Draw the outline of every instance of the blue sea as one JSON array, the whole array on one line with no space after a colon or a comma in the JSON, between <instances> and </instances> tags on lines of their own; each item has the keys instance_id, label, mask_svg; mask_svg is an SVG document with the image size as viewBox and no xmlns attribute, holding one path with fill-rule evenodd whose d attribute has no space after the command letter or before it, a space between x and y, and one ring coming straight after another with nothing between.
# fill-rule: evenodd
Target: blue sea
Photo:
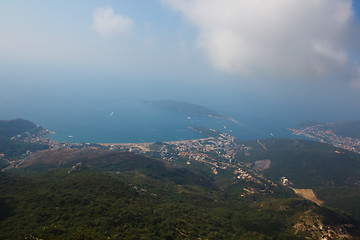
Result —
<instances>
[{"instance_id":1,"label":"blue sea","mask_svg":"<svg viewBox=\"0 0 360 240\"><path fill-rule=\"evenodd\" d=\"M215 109L218 112L227 116L231 116L240 123L235 123L231 121L223 119L215 119L201 116L189 115L185 113L160 109L154 106L148 105L143 103L138 100L123 100L114 102L80 101L76 102L63 100L57 104L44 102L35 105L43 108L33 108L29 107L17 116L33 121L56 133L49 136L54 140L69 142L110 143L173 141L202 138L202 136L189 129L190 126L195 126L212 128L220 131L228 133L242 140L258 139L274 137L294 137L287 129L290 125L277 119L271 120L257 116L249 116L243 113L239 113L228 111L225 113Z\"/></svg>"},{"instance_id":2,"label":"blue sea","mask_svg":"<svg viewBox=\"0 0 360 240\"><path fill-rule=\"evenodd\" d=\"M151 79L147 76L130 77L121 77L107 73L90 73L76 70L50 69L44 67L43 72L35 70L19 71L9 74L0 73L3 80L0 89L0 119L7 119L22 118L35 122L57 134L49 136L55 140L71 142L112 143L169 141L184 140L204 137L192 131L188 127L193 126L206 127L229 133L241 140L250 140L277 137L296 138L286 129L296 128L298 123L305 120L311 120L325 122L351 120L360 119L359 112L349 107L354 102L353 98L339 100L332 95L320 94L317 88L305 95L295 87L289 88L290 85L269 87L256 84L247 86L236 80L207 81L203 79L183 82L181 76L174 80L168 79L164 76L159 79ZM170 100L183 101L204 106L226 116L232 116L238 123L223 119L214 119L168 110L164 110L142 103L141 100Z\"/></svg>"}]
</instances>

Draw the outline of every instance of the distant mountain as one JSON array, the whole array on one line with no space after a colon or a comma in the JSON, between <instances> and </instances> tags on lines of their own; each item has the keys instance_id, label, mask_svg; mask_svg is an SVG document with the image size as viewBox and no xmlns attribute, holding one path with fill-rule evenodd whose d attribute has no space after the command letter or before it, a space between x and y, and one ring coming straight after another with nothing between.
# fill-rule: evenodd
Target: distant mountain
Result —
<instances>
[{"instance_id":1,"label":"distant mountain","mask_svg":"<svg viewBox=\"0 0 360 240\"><path fill-rule=\"evenodd\" d=\"M313 126L316 125L325 124L320 122L314 121L304 121L297 124L297 125L302 128L307 127Z\"/></svg>"},{"instance_id":2,"label":"distant mountain","mask_svg":"<svg viewBox=\"0 0 360 240\"><path fill-rule=\"evenodd\" d=\"M337 122L327 123L323 123L312 121L308 121L302 122L298 124L301 128L310 128L315 126L320 127L323 131L330 130L334 132L334 133L343 137L360 138L360 120L355 120L357 121L347 121Z\"/></svg>"},{"instance_id":3,"label":"distant mountain","mask_svg":"<svg viewBox=\"0 0 360 240\"><path fill-rule=\"evenodd\" d=\"M311 188L317 193L321 200L324 200L327 205L345 210L360 218L360 155L346 150L334 147L328 144L306 140L282 139L266 139L268 140L248 141L243 142L246 146L250 146L252 150L237 153L237 160L252 163L254 167L257 161L265 160L270 160L270 166L261 172L271 178L279 180L283 175L293 183L295 188ZM330 190L333 194L326 194ZM338 194L335 193L337 189Z\"/></svg>"},{"instance_id":4,"label":"distant mountain","mask_svg":"<svg viewBox=\"0 0 360 240\"><path fill-rule=\"evenodd\" d=\"M36 124L30 121L19 118L18 119L10 120L0 120L0 136L4 136L5 137L10 138L17 135L25 132L32 129L36 128L37 126Z\"/></svg>"},{"instance_id":5,"label":"distant mountain","mask_svg":"<svg viewBox=\"0 0 360 240\"><path fill-rule=\"evenodd\" d=\"M293 134L298 135L302 135L309 138L317 140L321 142L328 143L334 146L355 152L360 154L360 121L348 121L346 122L324 123L315 123L304 125L299 129L289 129Z\"/></svg>"},{"instance_id":6,"label":"distant mountain","mask_svg":"<svg viewBox=\"0 0 360 240\"><path fill-rule=\"evenodd\" d=\"M205 117L223 119L235 122L237 123L237 121L233 119L233 118L229 116L225 116L220 114L215 111L203 106L186 102L177 101L169 100L162 100L156 101L142 100L141 102L157 107L161 109L175 111L183 113L190 115L196 115Z\"/></svg>"},{"instance_id":7,"label":"distant mountain","mask_svg":"<svg viewBox=\"0 0 360 240\"><path fill-rule=\"evenodd\" d=\"M360 138L360 120L356 120L358 121L351 121L337 122L333 124L329 124L329 129L331 129L337 134L341 135L345 137Z\"/></svg>"},{"instance_id":8,"label":"distant mountain","mask_svg":"<svg viewBox=\"0 0 360 240\"><path fill-rule=\"evenodd\" d=\"M152 105L166 110L170 110L174 111L181 112L191 115L209 116L220 117L224 117L213 110L212 110L206 107L195 104L184 102L169 100L149 101L147 101L143 100L142 102L146 104Z\"/></svg>"},{"instance_id":9,"label":"distant mountain","mask_svg":"<svg viewBox=\"0 0 360 240\"><path fill-rule=\"evenodd\" d=\"M297 197L285 188L273 186L273 194L257 193L244 198L241 194L244 188L251 192L251 187L240 181L233 178L231 173L224 173L219 181L205 165L186 167L173 162L166 162L130 153L101 150L84 150L62 149L40 152L27 159L16 168L0 174L0 239L160 239L293 239L320 239L331 232L332 236L345 235L359 240L359 223L354 219L313 204L306 200Z\"/></svg>"},{"instance_id":10,"label":"distant mountain","mask_svg":"<svg viewBox=\"0 0 360 240\"><path fill-rule=\"evenodd\" d=\"M333 131L334 133L343 137L360 138L360 120L355 120L357 121L344 121L338 122L324 123L312 121L307 121L299 123L299 127L304 128L311 128L316 127L324 131L329 130Z\"/></svg>"},{"instance_id":11,"label":"distant mountain","mask_svg":"<svg viewBox=\"0 0 360 240\"><path fill-rule=\"evenodd\" d=\"M15 140L20 138L17 136L25 134L25 135L36 134L43 131L43 128L30 121L18 118L20 119L8 120L0 120L0 154L5 154L5 158L12 158L17 157L22 154L29 150L32 151L40 150L48 148L48 146L41 144L31 143ZM0 164L0 170L6 165L3 161Z\"/></svg>"}]
</instances>

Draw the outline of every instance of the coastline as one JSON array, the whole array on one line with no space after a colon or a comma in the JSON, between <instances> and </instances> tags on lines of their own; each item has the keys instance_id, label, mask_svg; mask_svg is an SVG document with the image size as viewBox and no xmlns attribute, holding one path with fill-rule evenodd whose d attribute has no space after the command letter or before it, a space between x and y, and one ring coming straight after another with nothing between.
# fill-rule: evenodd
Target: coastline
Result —
<instances>
[{"instance_id":1,"label":"coastline","mask_svg":"<svg viewBox=\"0 0 360 240\"><path fill-rule=\"evenodd\" d=\"M103 146L126 146L139 145L146 146L156 143L154 142L146 142L142 143L95 143ZM187 140L173 141L164 141L163 143L171 144L174 143L191 143L195 141L204 140L213 139L209 137L208 138L192 139Z\"/></svg>"}]
</instances>

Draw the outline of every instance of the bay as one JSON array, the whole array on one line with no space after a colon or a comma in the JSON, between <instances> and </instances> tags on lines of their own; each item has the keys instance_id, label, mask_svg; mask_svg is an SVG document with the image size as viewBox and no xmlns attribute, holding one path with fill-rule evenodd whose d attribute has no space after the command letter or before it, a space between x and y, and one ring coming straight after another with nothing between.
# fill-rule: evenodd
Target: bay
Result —
<instances>
[{"instance_id":1,"label":"bay","mask_svg":"<svg viewBox=\"0 0 360 240\"><path fill-rule=\"evenodd\" d=\"M7 113L1 119L10 119L20 117L34 122L57 133L49 136L51 139L64 142L113 143L171 141L175 141L204 138L188 128L192 126L206 127L231 134L241 140L247 140L277 137L295 137L286 129L294 123L284 118L271 118L254 113L244 112L239 112L235 109L213 109L224 116L232 116L238 123L223 119L217 119L193 115L189 115L185 113L160 109L154 106L143 104L139 99L125 98L119 98L115 101L84 98L73 98L69 97L50 101L44 101L40 98L37 102L31 101L27 106L25 101L16 108L3 109L2 113Z\"/></svg>"}]
</instances>

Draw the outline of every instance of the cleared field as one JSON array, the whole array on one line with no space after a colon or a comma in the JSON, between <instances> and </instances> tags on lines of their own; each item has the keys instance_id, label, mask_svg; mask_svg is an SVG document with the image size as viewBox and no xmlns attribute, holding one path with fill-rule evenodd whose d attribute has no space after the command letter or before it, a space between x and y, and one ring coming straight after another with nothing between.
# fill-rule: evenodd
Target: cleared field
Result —
<instances>
[{"instance_id":1,"label":"cleared field","mask_svg":"<svg viewBox=\"0 0 360 240\"><path fill-rule=\"evenodd\" d=\"M297 194L308 200L309 200L317 204L318 205L322 205L324 202L317 198L312 189L298 189L292 188L293 191Z\"/></svg>"},{"instance_id":2,"label":"cleared field","mask_svg":"<svg viewBox=\"0 0 360 240\"><path fill-rule=\"evenodd\" d=\"M266 159L262 160L259 160L255 162L255 164L254 169L258 171L262 171L268 169L270 167L271 161L272 160Z\"/></svg>"}]
</instances>

